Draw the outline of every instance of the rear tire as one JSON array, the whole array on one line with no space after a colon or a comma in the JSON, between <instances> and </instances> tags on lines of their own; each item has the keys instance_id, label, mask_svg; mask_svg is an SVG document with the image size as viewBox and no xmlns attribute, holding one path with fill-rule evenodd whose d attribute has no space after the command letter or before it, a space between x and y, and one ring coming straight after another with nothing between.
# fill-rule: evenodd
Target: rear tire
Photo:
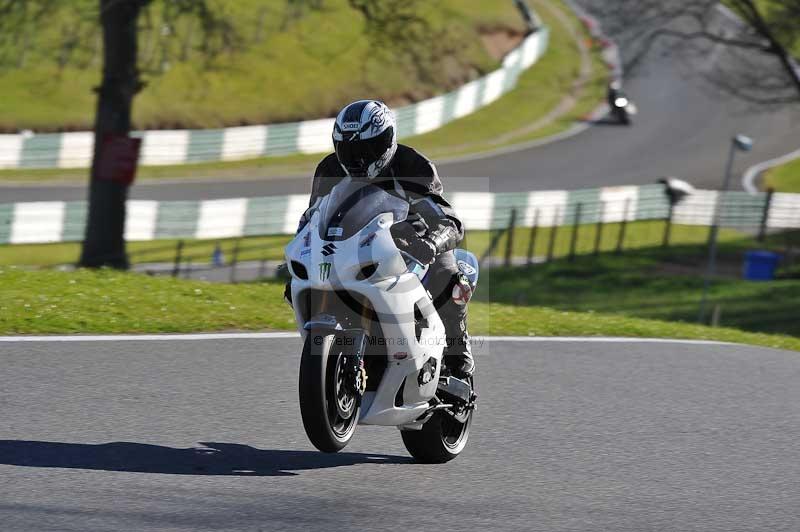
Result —
<instances>
[{"instance_id":1,"label":"rear tire","mask_svg":"<svg viewBox=\"0 0 800 532\"><path fill-rule=\"evenodd\" d=\"M422 463L444 463L454 459L463 451L468 441L474 410L470 410L465 423L461 423L444 411L437 411L423 426L421 430L405 430L401 432L404 445L413 458Z\"/></svg>"},{"instance_id":2,"label":"rear tire","mask_svg":"<svg viewBox=\"0 0 800 532\"><path fill-rule=\"evenodd\" d=\"M304 344L299 373L299 395L300 407L304 428L311 443L322 452L333 453L340 451L348 444L354 433L359 418L360 408L360 400L348 386L343 373L344 352L334 344L335 334L327 331L309 331Z\"/></svg>"}]
</instances>

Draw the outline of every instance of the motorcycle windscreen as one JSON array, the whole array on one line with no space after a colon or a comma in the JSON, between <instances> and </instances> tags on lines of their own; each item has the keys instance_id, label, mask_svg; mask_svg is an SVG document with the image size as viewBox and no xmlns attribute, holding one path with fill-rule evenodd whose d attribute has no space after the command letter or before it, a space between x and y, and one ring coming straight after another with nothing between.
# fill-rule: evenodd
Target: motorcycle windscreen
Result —
<instances>
[{"instance_id":1,"label":"motorcycle windscreen","mask_svg":"<svg viewBox=\"0 0 800 532\"><path fill-rule=\"evenodd\" d=\"M333 241L340 241L350 238L366 226L378 215L388 213L393 213L395 223L405 220L408 214L409 206L408 202L387 192L381 187L374 184L345 180L333 188L321 207L321 223L319 227L319 236L322 240Z\"/></svg>"}]
</instances>

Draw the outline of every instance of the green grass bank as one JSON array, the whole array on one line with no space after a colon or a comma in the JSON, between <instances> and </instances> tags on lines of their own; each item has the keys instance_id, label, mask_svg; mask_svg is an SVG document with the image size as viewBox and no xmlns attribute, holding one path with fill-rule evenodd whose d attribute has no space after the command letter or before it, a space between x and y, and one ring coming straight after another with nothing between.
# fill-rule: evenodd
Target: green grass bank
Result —
<instances>
[{"instance_id":1,"label":"green grass bank","mask_svg":"<svg viewBox=\"0 0 800 532\"><path fill-rule=\"evenodd\" d=\"M606 254L599 257L579 257L574 262L562 261L529 267L492 270L486 291L475 293L479 300L525 307L546 307L564 311L687 323L697 323L704 280L702 276L704 257L690 247L663 252L655 250L624 255ZM772 281L745 281L735 271L718 278L711 285L705 320L710 322L711 308L718 307L719 326L753 332L779 334L800 337L800 316L797 303L800 299L800 278L784 271L785 277ZM734 270L740 270L740 262L734 261Z\"/></svg>"},{"instance_id":2,"label":"green grass bank","mask_svg":"<svg viewBox=\"0 0 800 532\"><path fill-rule=\"evenodd\" d=\"M0 270L0 334L166 333L237 330L290 330L294 328L291 311L282 299L282 284L277 282L236 285L226 285L109 271L80 271L71 273L52 271L27 271L3 266ZM476 301L471 306L471 331L475 335L600 336L653 337L727 341L800 351L800 339L784 336L745 332L733 329L707 327L676 322L667 322L615 314L565 311L556 309Z\"/></svg>"},{"instance_id":3,"label":"green grass bank","mask_svg":"<svg viewBox=\"0 0 800 532\"><path fill-rule=\"evenodd\" d=\"M139 66L147 87L136 97L133 119L137 129L181 128L204 128L246 124L283 122L329 116L347 102L369 93L395 103L421 99L457 86L499 65L482 42L482 34L498 31L522 32L524 24L512 1L453 0L395 3L400 12L388 17L376 8L374 24L348 0L319 0L302 2L250 0L208 2L217 22L215 33L206 33L198 18L177 12L172 1L153 0L139 17ZM73 2L51 2L46 19L57 23L34 22L24 17L15 25L8 13L0 45L0 127L10 132L24 127L40 130L91 129L95 105L94 87L99 83L102 56L96 2L81 0ZM399 31L403 19L406 31L394 39L381 39L381 35Z\"/></svg>"},{"instance_id":4,"label":"green grass bank","mask_svg":"<svg viewBox=\"0 0 800 532\"><path fill-rule=\"evenodd\" d=\"M533 4L550 30L550 45L547 52L534 67L523 73L516 88L489 106L433 132L402 140L436 159L452 157L495 149L542 138L567 130L593 110L603 100L608 74L597 47L592 47L587 51L590 70L584 77L581 72L582 54L578 41L588 43L588 35L576 17L560 2L552 0L536 0ZM139 167L137 180L188 178L226 179L311 174L321 155L293 155L262 158L242 161L165 166ZM0 180L20 182L35 181L73 181L87 179L87 169L5 169L0 171ZM362 97L368 92L361 90L356 97ZM511 22L517 14L513 13L506 23Z\"/></svg>"},{"instance_id":5,"label":"green grass bank","mask_svg":"<svg viewBox=\"0 0 800 532\"><path fill-rule=\"evenodd\" d=\"M800 193L800 158L769 170L768 170L764 178L764 183L767 188L772 188L779 192L783 192Z\"/></svg>"}]
</instances>

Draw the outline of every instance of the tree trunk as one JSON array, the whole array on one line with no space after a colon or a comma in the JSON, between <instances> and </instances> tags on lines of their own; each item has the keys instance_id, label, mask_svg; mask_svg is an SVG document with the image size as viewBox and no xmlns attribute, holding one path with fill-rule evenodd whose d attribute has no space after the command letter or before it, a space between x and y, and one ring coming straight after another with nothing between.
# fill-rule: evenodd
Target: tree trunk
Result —
<instances>
[{"instance_id":1,"label":"tree trunk","mask_svg":"<svg viewBox=\"0 0 800 532\"><path fill-rule=\"evenodd\" d=\"M124 179L120 159L130 158L130 154L120 153L120 143L111 140L127 139L131 126L131 110L133 97L140 88L137 66L137 17L146 0L100 0L100 15L103 33L103 74L101 86L97 89L98 99L94 131L95 139L90 184L88 217L80 264L85 267L96 267L107 266L120 269L127 269L129 265L124 242L125 206L131 179ZM135 157L132 165L135 171Z\"/></svg>"}]
</instances>

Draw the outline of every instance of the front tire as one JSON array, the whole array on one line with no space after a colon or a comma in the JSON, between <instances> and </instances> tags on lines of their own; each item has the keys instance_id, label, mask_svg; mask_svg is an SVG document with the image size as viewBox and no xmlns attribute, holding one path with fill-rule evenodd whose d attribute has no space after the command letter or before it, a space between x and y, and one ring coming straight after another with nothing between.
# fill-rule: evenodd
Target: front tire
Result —
<instances>
[{"instance_id":1,"label":"front tire","mask_svg":"<svg viewBox=\"0 0 800 532\"><path fill-rule=\"evenodd\" d=\"M360 399L347 383L345 362L346 354L334 342L336 334L326 331L309 331L304 344L299 373L299 396L301 415L306 433L313 445L322 452L333 453L340 451L348 444L355 431L360 411Z\"/></svg>"}]
</instances>

